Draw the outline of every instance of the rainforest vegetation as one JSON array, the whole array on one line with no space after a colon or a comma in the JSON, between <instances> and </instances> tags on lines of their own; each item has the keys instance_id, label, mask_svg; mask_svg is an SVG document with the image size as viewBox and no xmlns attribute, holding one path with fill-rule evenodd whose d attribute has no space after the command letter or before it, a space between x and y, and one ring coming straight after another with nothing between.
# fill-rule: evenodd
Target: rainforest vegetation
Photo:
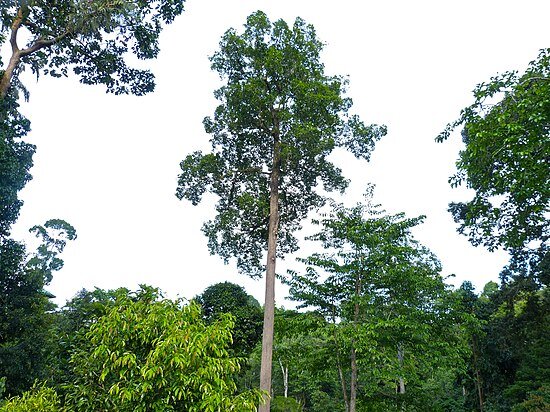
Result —
<instances>
[{"instance_id":1,"label":"rainforest vegetation","mask_svg":"<svg viewBox=\"0 0 550 412\"><path fill-rule=\"evenodd\" d=\"M30 229L40 243L35 251L10 235L22 207L20 192L30 180L36 146L26 141L32 124L20 110L28 93L19 76L26 67L38 76L77 76L82 84L101 85L110 93L142 95L154 92L155 76L140 63L132 68L134 60L154 59L160 50L159 33L184 11L184 0L21 1L0 1L1 41L10 51L0 62L0 411L245 411L312 412L401 411L514 412L550 410L550 311L549 208L550 186L550 49L540 50L523 72L504 72L475 87L472 102L434 139L441 144L461 133L463 143L450 184L470 188L474 196L468 201L449 203L449 218L458 223L458 231L480 249L507 251L510 260L496 279L477 291L470 281L452 287L437 256L414 237L426 217L386 212L375 200L375 186L367 185L363 201L354 205L338 203L331 194L344 194L349 182L329 155L335 150L348 151L366 164L388 129L383 125L365 123L353 110L346 77L327 74L320 55L324 47L312 25L299 18L290 24L281 19L273 22L261 10L250 15L241 30L228 29L210 60L212 69L220 76L221 86L213 93L219 104L204 122L212 150L183 153L176 190L178 199L197 205L211 194L218 200L203 227L210 252L235 265L244 276L265 278L266 298L263 306L237 283L214 283L192 299L169 299L156 287L81 290L63 306L56 306L47 287L63 265L62 250L77 237L77 229L63 219L51 219ZM296 310L275 306L274 289L276 276L287 286ZM299 256L294 267L286 273L277 272L277 260L290 255ZM314 233L302 241L296 236L304 224L313 225ZM310 256L299 254L301 241L312 245Z\"/></svg>"}]
</instances>

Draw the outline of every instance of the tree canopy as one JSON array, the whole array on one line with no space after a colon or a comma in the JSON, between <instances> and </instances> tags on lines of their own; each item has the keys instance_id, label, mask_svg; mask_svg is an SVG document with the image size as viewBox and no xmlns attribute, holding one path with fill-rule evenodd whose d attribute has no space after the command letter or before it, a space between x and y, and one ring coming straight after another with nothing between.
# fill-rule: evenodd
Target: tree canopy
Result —
<instances>
[{"instance_id":1,"label":"tree canopy","mask_svg":"<svg viewBox=\"0 0 550 412\"><path fill-rule=\"evenodd\" d=\"M262 11L248 17L243 34L239 34L233 29L227 30L220 43L220 50L211 57L212 67L226 83L214 93L220 103L213 116L204 119L205 130L211 137L212 152L207 154L198 151L189 155L182 161L177 192L178 197L198 204L206 191L218 196L217 216L205 224L203 229L208 238L209 249L226 260L235 256L239 269L251 276L261 276L264 266L261 262L263 252L267 247L270 212L270 190L275 189L279 193L278 244L279 257L296 250L297 244L293 234L311 209L321 206L326 199L316 190L321 183L325 190L344 190L348 183L339 170L327 157L337 147L345 147L357 156L368 159L376 141L387 132L384 126L364 125L357 116L349 115L352 100L345 96L347 80L339 76L326 76L320 56L323 46L312 26L298 18L291 28L282 20L271 23ZM272 177L277 172L278 184L273 188Z\"/></svg>"},{"instance_id":2,"label":"tree canopy","mask_svg":"<svg viewBox=\"0 0 550 412\"><path fill-rule=\"evenodd\" d=\"M130 0L101 0L55 1L29 0L18 2L2 0L0 4L0 39L10 41L11 57L0 77L0 100L6 96L14 76L25 67L29 67L35 75L44 74L56 77L66 76L70 68L86 84L104 84L109 92L117 94L126 93L141 95L154 90L154 77L151 71L129 67L125 57L126 53L132 53L139 59L151 59L159 54L158 38L164 24L170 23L183 12L184 0L156 0L152 1ZM28 35L28 41L24 47L21 43L23 28Z\"/></svg>"},{"instance_id":3,"label":"tree canopy","mask_svg":"<svg viewBox=\"0 0 550 412\"><path fill-rule=\"evenodd\" d=\"M521 75L516 71L506 72L478 85L474 90L474 103L463 109L458 119L448 125L436 140L445 141L456 127L463 127L462 135L465 146L459 155L456 174L449 179L452 186L463 185L475 191L474 199L467 202L451 203L449 209L459 226L459 232L467 235L474 245L482 244L492 250L500 246L509 249L519 249L529 246L531 241L547 243L549 234L548 218L550 195L550 59L550 49L543 49L535 60L529 63L527 70Z\"/></svg>"}]
</instances>

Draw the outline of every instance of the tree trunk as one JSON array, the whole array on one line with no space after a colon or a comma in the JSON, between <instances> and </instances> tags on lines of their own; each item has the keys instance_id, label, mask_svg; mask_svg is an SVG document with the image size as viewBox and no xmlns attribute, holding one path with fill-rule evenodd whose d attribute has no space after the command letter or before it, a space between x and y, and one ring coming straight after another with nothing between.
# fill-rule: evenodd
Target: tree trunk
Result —
<instances>
[{"instance_id":1,"label":"tree trunk","mask_svg":"<svg viewBox=\"0 0 550 412\"><path fill-rule=\"evenodd\" d=\"M10 42L12 54L8 64L0 80L0 100L3 100L6 96L8 92L14 72L20 62L21 54L17 42L17 35L23 21L25 12L25 7L20 7L16 16L11 26Z\"/></svg>"},{"instance_id":2,"label":"tree trunk","mask_svg":"<svg viewBox=\"0 0 550 412\"><path fill-rule=\"evenodd\" d=\"M476 340L474 335L472 338L472 347L473 357L475 376L475 381L478 394L479 408L480 412L483 412L484 408L482 385L478 364L477 353L478 349Z\"/></svg>"},{"instance_id":3,"label":"tree trunk","mask_svg":"<svg viewBox=\"0 0 550 412\"><path fill-rule=\"evenodd\" d=\"M399 365L402 369L403 366L404 358L404 351L403 344L399 342L398 347L398 353L397 353ZM401 377L399 378L398 393L401 394L405 394L405 384L404 379L405 378Z\"/></svg>"},{"instance_id":4,"label":"tree trunk","mask_svg":"<svg viewBox=\"0 0 550 412\"><path fill-rule=\"evenodd\" d=\"M347 391L347 387L344 375L340 358L340 353L338 347L338 343L335 318L333 317L334 328L333 339L334 337L335 347L336 363L339 377L340 379L343 396L344 401L345 405L345 411L348 412L349 410L349 403Z\"/></svg>"},{"instance_id":5,"label":"tree trunk","mask_svg":"<svg viewBox=\"0 0 550 412\"><path fill-rule=\"evenodd\" d=\"M279 358L279 362L281 369L283 377L284 393L284 397L287 398L288 396L288 367L289 366L285 367L280 359Z\"/></svg>"},{"instance_id":6,"label":"tree trunk","mask_svg":"<svg viewBox=\"0 0 550 412\"><path fill-rule=\"evenodd\" d=\"M270 412L270 406L272 365L273 338L274 330L275 288L276 253L279 218L278 204L279 200L279 187L281 160L281 147L279 139L279 130L278 123L275 118L275 126L273 136L274 140L273 151L273 163L271 173L270 196L270 210L267 255L266 272L266 278L262 348L261 368L260 375L260 390L266 391L265 403L259 407L259 412Z\"/></svg>"},{"instance_id":7,"label":"tree trunk","mask_svg":"<svg viewBox=\"0 0 550 412\"><path fill-rule=\"evenodd\" d=\"M0 79L0 100L3 100L6 96L8 92L11 82L13 75L14 70L16 69L19 64L20 60L20 56L19 52L15 52L11 57L5 71Z\"/></svg>"},{"instance_id":8,"label":"tree trunk","mask_svg":"<svg viewBox=\"0 0 550 412\"><path fill-rule=\"evenodd\" d=\"M357 393L358 375L356 353L355 346L355 342L352 337L351 344L351 370L350 391L350 395L349 412L356 412L356 401ZM359 319L360 310L359 299L361 295L361 291L362 287L361 282L361 276L362 275L358 274L356 279L355 292L354 315L353 321L355 330L357 326Z\"/></svg>"},{"instance_id":9,"label":"tree trunk","mask_svg":"<svg viewBox=\"0 0 550 412\"><path fill-rule=\"evenodd\" d=\"M353 348L353 343L352 341L351 358L351 372L350 393L349 408L349 412L355 412L356 410L357 384L358 376L357 368L356 353L354 346Z\"/></svg>"}]
</instances>

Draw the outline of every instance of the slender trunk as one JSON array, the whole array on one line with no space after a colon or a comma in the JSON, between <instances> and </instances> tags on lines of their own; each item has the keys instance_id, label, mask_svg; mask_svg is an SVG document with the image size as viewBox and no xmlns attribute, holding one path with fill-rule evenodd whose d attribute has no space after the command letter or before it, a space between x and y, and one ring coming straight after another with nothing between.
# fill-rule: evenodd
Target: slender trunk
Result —
<instances>
[{"instance_id":1,"label":"slender trunk","mask_svg":"<svg viewBox=\"0 0 550 412\"><path fill-rule=\"evenodd\" d=\"M357 372L356 351L353 345L352 341L351 358L351 374L350 391L349 412L355 412L356 410L357 384Z\"/></svg>"},{"instance_id":2,"label":"slender trunk","mask_svg":"<svg viewBox=\"0 0 550 412\"><path fill-rule=\"evenodd\" d=\"M345 411L348 412L349 410L349 403L345 378L343 372L342 366L340 358L340 353L338 347L338 341L337 336L335 319L333 317L334 327L334 331L333 336L335 344L335 348L336 362L342 390L345 407Z\"/></svg>"},{"instance_id":3,"label":"slender trunk","mask_svg":"<svg viewBox=\"0 0 550 412\"><path fill-rule=\"evenodd\" d=\"M285 367L280 359L279 358L279 362L283 377L284 393L284 397L287 398L288 396L288 367L289 366Z\"/></svg>"},{"instance_id":4,"label":"slender trunk","mask_svg":"<svg viewBox=\"0 0 550 412\"><path fill-rule=\"evenodd\" d=\"M404 357L404 351L403 344L399 342L398 346L398 350L397 354L398 358L399 366L401 368L403 367ZM399 380L398 393L403 394L405 394L405 382L403 377L399 377Z\"/></svg>"},{"instance_id":5,"label":"slender trunk","mask_svg":"<svg viewBox=\"0 0 550 412\"><path fill-rule=\"evenodd\" d=\"M351 369L350 392L350 397L349 412L355 412L356 410L357 387L358 381L358 375L356 354L355 345L355 339L351 338ZM355 292L354 315L353 320L355 331L357 327L359 319L360 310L359 299L360 298L362 285L361 284L361 277L359 273L356 279Z\"/></svg>"},{"instance_id":6,"label":"slender trunk","mask_svg":"<svg viewBox=\"0 0 550 412\"><path fill-rule=\"evenodd\" d=\"M278 123L276 120L273 136L274 140L273 153L273 163L271 173L270 196L270 208L268 242L266 270L266 280L263 329L262 346L262 352L260 376L260 390L266 391L265 403L260 405L259 412L269 412L270 408L272 364L273 339L274 329L275 287L276 250L279 219L278 203L279 201L279 187L281 160L281 147L279 139L279 130Z\"/></svg>"},{"instance_id":7,"label":"slender trunk","mask_svg":"<svg viewBox=\"0 0 550 412\"><path fill-rule=\"evenodd\" d=\"M482 385L478 364L477 353L478 349L476 340L474 335L472 338L472 343L473 357L475 376L476 387L478 392L479 408L480 412L483 412L484 404L483 398Z\"/></svg>"}]
</instances>

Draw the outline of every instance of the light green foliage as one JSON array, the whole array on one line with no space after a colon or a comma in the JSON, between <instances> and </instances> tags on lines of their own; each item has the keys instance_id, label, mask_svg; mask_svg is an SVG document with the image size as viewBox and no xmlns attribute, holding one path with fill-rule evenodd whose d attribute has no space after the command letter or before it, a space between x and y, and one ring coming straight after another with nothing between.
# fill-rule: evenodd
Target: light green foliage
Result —
<instances>
[{"instance_id":1,"label":"light green foliage","mask_svg":"<svg viewBox=\"0 0 550 412\"><path fill-rule=\"evenodd\" d=\"M319 241L326 252L314 254L302 260L307 266L305 273L293 273L289 281L291 298L301 302L303 307L314 307L336 326L332 338L336 346L332 356L341 355L341 365L347 369L345 359L351 351L356 351L361 397L383 396L394 403L396 382L402 377L408 385L418 385L423 379L423 375L446 363L453 365L459 360L462 346L448 291L439 273L441 265L432 253L412 238L411 229L421 222L423 218L407 219L403 214L384 215L369 203L348 209L336 204L332 213L320 221L322 230L310 238ZM398 361L398 348L402 348L404 353L402 361Z\"/></svg>"},{"instance_id":2,"label":"light green foliage","mask_svg":"<svg viewBox=\"0 0 550 412\"><path fill-rule=\"evenodd\" d=\"M550 49L543 49L535 60L530 63L524 74L520 75L515 71L502 74L493 78L487 83L481 83L474 90L474 103L462 110L460 117L452 123L438 136L437 141L444 141L454 129L462 126L465 147L460 153L457 163L457 172L449 181L454 187L463 184L476 191L472 201L462 203L450 203L450 209L456 222L460 223L459 232L466 234L474 245L482 244L492 250L499 246L512 249L525 247L532 240L548 242L548 217L550 194L550 169L549 164L550 142Z\"/></svg>"},{"instance_id":3,"label":"light green foliage","mask_svg":"<svg viewBox=\"0 0 550 412\"><path fill-rule=\"evenodd\" d=\"M18 397L13 397L3 402L0 400L0 412L61 412L62 408L61 407L59 398L54 389L44 386L36 387Z\"/></svg>"},{"instance_id":4,"label":"light green foliage","mask_svg":"<svg viewBox=\"0 0 550 412\"><path fill-rule=\"evenodd\" d=\"M226 83L214 93L220 103L213 116L204 119L205 131L211 135L212 153L194 152L181 161L177 196L198 204L206 191L218 196L217 217L203 225L210 251L221 256L226 261L235 256L239 269L250 276L261 276L264 268L260 258L267 247L271 183L275 178L279 209L277 254L281 256L298 248L293 234L309 211L322 205L326 200L316 192L320 182L326 190L344 190L347 184L339 169L327 159L335 147L345 147L357 156L368 159L376 140L386 133L385 127L365 126L357 116L350 115L351 99L344 97L347 81L339 76L326 76L320 57L322 46L312 26L298 18L291 28L282 20L271 23L263 12L259 11L249 16L242 35L231 29L225 33L220 43L220 50L211 57L212 67Z\"/></svg>"},{"instance_id":5,"label":"light green foliage","mask_svg":"<svg viewBox=\"0 0 550 412\"><path fill-rule=\"evenodd\" d=\"M90 346L78 348L72 358L76 380L67 384L67 405L77 411L202 411L253 411L261 398L258 392L253 391L237 395L233 375L239 371L239 360L229 357L227 349L231 342L232 319L228 316L221 317L217 322L207 325L203 322L200 306L192 304L185 306L182 302L163 299L155 289L145 287L136 293L119 295L114 306L90 328L86 335Z\"/></svg>"},{"instance_id":6,"label":"light green foliage","mask_svg":"<svg viewBox=\"0 0 550 412\"><path fill-rule=\"evenodd\" d=\"M299 402L292 398L288 397L286 398L282 396L277 396L272 399L271 405L271 412L301 412L303 411L302 407Z\"/></svg>"},{"instance_id":7,"label":"light green foliage","mask_svg":"<svg viewBox=\"0 0 550 412\"><path fill-rule=\"evenodd\" d=\"M0 0L0 38L8 39L14 27L21 28L25 29L28 41L27 45L19 44L21 65L18 70L28 65L36 75L44 74L56 77L66 76L71 68L84 84L104 84L108 91L116 94L127 93L141 95L154 90L154 76L147 70L132 68L127 65L125 55L132 53L139 59L150 59L156 57L159 51L158 39L163 25L171 23L183 10L184 0L156 0L152 1L130 0L65 0L53 2L46 0L30 0L19 2L8 0Z\"/></svg>"},{"instance_id":8,"label":"light green foliage","mask_svg":"<svg viewBox=\"0 0 550 412\"><path fill-rule=\"evenodd\" d=\"M87 345L87 340L84 332L101 317L105 315L108 311L115 304L116 296L120 294L128 293L128 289L106 290L96 288L92 291L84 290L79 291L74 298L67 302L65 306L53 313L53 332L56 337L55 345L52 350L50 363L51 375L49 382L57 387L61 384L74 381L74 373L69 361L72 352L83 345Z\"/></svg>"}]
</instances>

